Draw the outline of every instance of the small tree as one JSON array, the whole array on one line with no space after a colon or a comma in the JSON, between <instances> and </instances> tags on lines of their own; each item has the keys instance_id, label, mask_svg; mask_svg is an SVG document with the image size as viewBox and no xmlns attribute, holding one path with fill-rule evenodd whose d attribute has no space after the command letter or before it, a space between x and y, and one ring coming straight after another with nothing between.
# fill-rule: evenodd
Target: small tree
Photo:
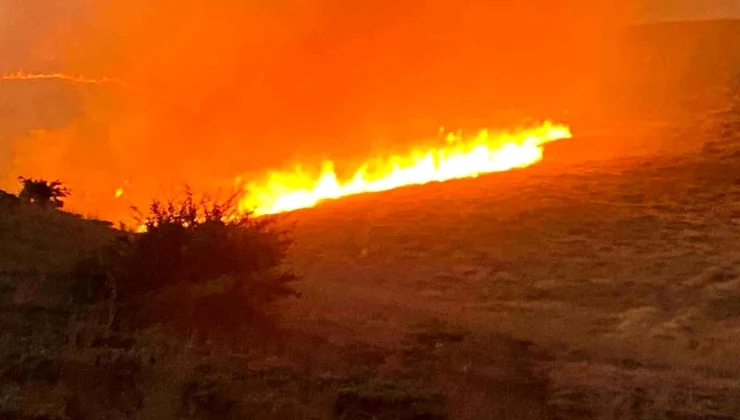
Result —
<instances>
[{"instance_id":1,"label":"small tree","mask_svg":"<svg viewBox=\"0 0 740 420\"><path fill-rule=\"evenodd\" d=\"M61 181L57 180L51 182L41 179L26 178L22 176L17 177L23 186L18 197L28 202L37 204L42 206L51 205L56 208L62 208L64 204L63 199L68 197L71 191L63 185Z\"/></svg>"}]
</instances>

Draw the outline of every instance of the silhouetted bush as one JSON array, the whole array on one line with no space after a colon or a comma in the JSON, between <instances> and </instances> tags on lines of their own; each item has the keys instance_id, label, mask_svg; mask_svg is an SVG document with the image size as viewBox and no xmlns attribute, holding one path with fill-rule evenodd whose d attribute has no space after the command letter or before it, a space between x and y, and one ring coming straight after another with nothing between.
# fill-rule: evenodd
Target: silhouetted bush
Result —
<instances>
[{"instance_id":1,"label":"silhouetted bush","mask_svg":"<svg viewBox=\"0 0 740 420\"><path fill-rule=\"evenodd\" d=\"M44 206L51 205L57 208L62 208L64 204L63 199L69 196L70 190L63 186L62 182L56 180L51 182L41 179L25 178L21 176L17 178L22 184L22 189L19 195L19 198L28 202L38 204Z\"/></svg>"},{"instance_id":2,"label":"silhouetted bush","mask_svg":"<svg viewBox=\"0 0 740 420\"><path fill-rule=\"evenodd\" d=\"M261 314L266 305L282 297L296 294L288 284L296 278L293 274L283 269L283 262L291 242L286 230L277 226L273 217L256 217L238 212L231 199L218 203L206 198L196 202L188 189L183 200L165 202L153 201L146 216L140 213L141 233L127 232L103 250L79 262L71 273L75 280L74 299L80 303L92 303L114 298L118 303L119 315L125 318L136 314L138 321L177 321L191 327L225 328L243 326L246 319Z\"/></svg>"}]
</instances>

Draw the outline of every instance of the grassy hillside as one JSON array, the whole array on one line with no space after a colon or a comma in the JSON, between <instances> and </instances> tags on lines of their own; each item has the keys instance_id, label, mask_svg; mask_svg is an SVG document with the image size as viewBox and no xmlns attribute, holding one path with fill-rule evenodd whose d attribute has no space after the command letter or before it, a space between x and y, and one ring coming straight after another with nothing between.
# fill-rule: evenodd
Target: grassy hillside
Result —
<instances>
[{"instance_id":1,"label":"grassy hillside","mask_svg":"<svg viewBox=\"0 0 740 420\"><path fill-rule=\"evenodd\" d=\"M5 272L36 270L46 272L64 270L81 255L105 243L112 238L111 223L102 221L87 220L77 215L37 208L33 206L11 207L1 205L4 216L0 220L0 271Z\"/></svg>"},{"instance_id":2,"label":"grassy hillside","mask_svg":"<svg viewBox=\"0 0 740 420\"><path fill-rule=\"evenodd\" d=\"M23 351L24 347L45 346L57 347L61 344L68 324L71 308L68 304L69 286L68 282L60 280L59 274L65 272L82 255L106 243L115 235L107 222L87 220L75 215L25 204L20 204L0 199L0 328L3 332L0 349L0 360L5 361L17 351Z\"/></svg>"},{"instance_id":3,"label":"grassy hillside","mask_svg":"<svg viewBox=\"0 0 740 420\"><path fill-rule=\"evenodd\" d=\"M739 368L735 347L740 329L740 250L735 239L740 232L740 176L731 146L740 143L738 136L699 155L623 159L578 166L554 165L444 184L396 190L387 194L355 197L295 213L297 243L290 261L305 278L298 286L303 296L284 303L282 327L271 340L231 349L218 346L190 347L155 329L138 333L131 350L68 341L80 327L64 302L51 298L60 292L52 274L62 266L64 251L94 246L112 233L106 226L61 213L22 209L13 220L22 240L4 241L4 247L19 256L15 266L16 271L5 275L2 316L7 410L64 413L77 408L92 416L174 418L187 411L192 418L242 418L328 418L348 389L379 394L384 407L397 391L434 406L439 400L450 418L738 418ZM116 372L102 389L88 386L107 372Z\"/></svg>"},{"instance_id":4,"label":"grassy hillside","mask_svg":"<svg viewBox=\"0 0 740 420\"><path fill-rule=\"evenodd\" d=\"M301 217L299 257L308 276L306 294L314 299L298 319L320 325L339 323L347 330L370 341L409 328L424 315L445 320L476 335L503 332L537 343L551 351L549 402L565 410L584 410L583 418L603 418L618 404L628 404L640 388L651 419L669 415L659 410L682 410L684 416L705 410L688 402L693 398L706 398L726 413L739 414L730 396L737 392L739 368L734 353L740 327L740 309L737 298L739 249L735 246L738 229L739 174L733 157L642 159L578 167L561 173L534 170L416 190L399 191L377 198L329 204ZM679 407L674 400L689 398Z\"/></svg>"},{"instance_id":5,"label":"grassy hillside","mask_svg":"<svg viewBox=\"0 0 740 420\"><path fill-rule=\"evenodd\" d=\"M715 59L696 72L698 102L679 113L661 112L661 124L640 124L613 117L588 136L552 146L543 165L472 179L359 196L292 213L285 222L295 223L296 242L288 262L303 278L297 285L302 297L283 302L279 326L267 336L239 340L239 345L179 338L157 327L123 335L107 335L104 326L84 324L85 315L69 303L62 273L79 255L108 241L116 232L104 223L28 206L0 207L0 294L0 418L31 419L141 418L390 419L740 419L740 362L736 357L740 332L740 142L740 103L732 102L722 71L724 55L709 53ZM722 22L709 31L705 24L640 28L653 45L670 45L687 32L725 39L736 25ZM596 150L608 141L619 143L609 153ZM673 80L664 85L676 90L683 83ZM646 101L668 88L654 88ZM669 54L683 54L678 45Z\"/></svg>"}]
</instances>

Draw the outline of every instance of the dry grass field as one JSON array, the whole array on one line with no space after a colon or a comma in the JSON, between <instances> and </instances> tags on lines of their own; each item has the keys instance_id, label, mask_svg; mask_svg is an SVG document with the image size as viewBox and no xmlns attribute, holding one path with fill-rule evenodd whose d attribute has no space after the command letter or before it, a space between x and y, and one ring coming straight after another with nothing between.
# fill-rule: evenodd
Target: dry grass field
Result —
<instances>
[{"instance_id":1,"label":"dry grass field","mask_svg":"<svg viewBox=\"0 0 740 420\"><path fill-rule=\"evenodd\" d=\"M301 216L296 260L307 277L299 319L329 334L338 327L365 344L387 342L393 349L402 334L431 319L465 334L465 341L449 346L449 351L460 352L450 369L465 369L467 376L485 375L501 360L478 360L464 351L466 344L480 351L497 333L530 342L548 355L539 367L548 371L548 403L565 410L583 410L583 418L638 418L623 412L642 391L647 418L684 418L715 406L718 414L737 415L738 367L736 351L740 330L740 301L737 296L738 249L734 246L740 224L739 215L740 173L732 156L702 155L626 159L565 168L553 166L480 179L326 205Z\"/></svg>"},{"instance_id":2,"label":"dry grass field","mask_svg":"<svg viewBox=\"0 0 740 420\"><path fill-rule=\"evenodd\" d=\"M588 133L548 147L545 162L534 167L470 179L353 197L286 215L285 223L294 223L296 242L288 261L303 279L296 285L302 296L280 304L281 324L266 337L231 346L177 339L156 328L138 332L129 343L91 343L86 338L96 326L83 325L65 300L67 285L55 275L80 254L111 238L111 227L55 211L5 207L0 218L0 387L0 419L192 418L317 419L720 419L740 419L740 164L740 96L735 104L729 79L695 76L709 98L662 109L644 120L631 116L588 126ZM670 24L653 43L674 42ZM714 66L701 67L709 74L724 74ZM726 39L732 31L720 23L718 30Z\"/></svg>"}]
</instances>

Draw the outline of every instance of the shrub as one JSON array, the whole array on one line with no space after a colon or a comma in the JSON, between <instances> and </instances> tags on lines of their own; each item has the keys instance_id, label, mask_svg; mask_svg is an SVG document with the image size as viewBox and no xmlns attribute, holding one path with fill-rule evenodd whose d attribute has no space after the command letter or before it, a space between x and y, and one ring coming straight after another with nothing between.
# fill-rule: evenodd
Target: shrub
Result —
<instances>
[{"instance_id":1,"label":"shrub","mask_svg":"<svg viewBox=\"0 0 740 420\"><path fill-rule=\"evenodd\" d=\"M74 296L78 302L91 303L107 299L117 299L120 315L126 318L136 314L137 321L177 321L193 328L216 329L244 326L245 322L263 313L266 306L279 298L295 294L289 284L296 276L283 268L284 259L292 241L285 229L278 227L275 217L254 217L250 214L238 212L231 199L218 203L206 197L197 202L188 189L183 200L177 201L153 201L146 215L138 211L142 233L126 232L106 248L84 259L77 264L72 274L76 281Z\"/></svg>"},{"instance_id":2,"label":"shrub","mask_svg":"<svg viewBox=\"0 0 740 420\"><path fill-rule=\"evenodd\" d=\"M19 195L19 198L26 201L44 206L51 205L57 208L62 208L64 204L63 199L68 197L71 191L63 186L62 182L56 180L51 182L41 179L25 178L21 176L18 178L22 185L22 189Z\"/></svg>"}]
</instances>

